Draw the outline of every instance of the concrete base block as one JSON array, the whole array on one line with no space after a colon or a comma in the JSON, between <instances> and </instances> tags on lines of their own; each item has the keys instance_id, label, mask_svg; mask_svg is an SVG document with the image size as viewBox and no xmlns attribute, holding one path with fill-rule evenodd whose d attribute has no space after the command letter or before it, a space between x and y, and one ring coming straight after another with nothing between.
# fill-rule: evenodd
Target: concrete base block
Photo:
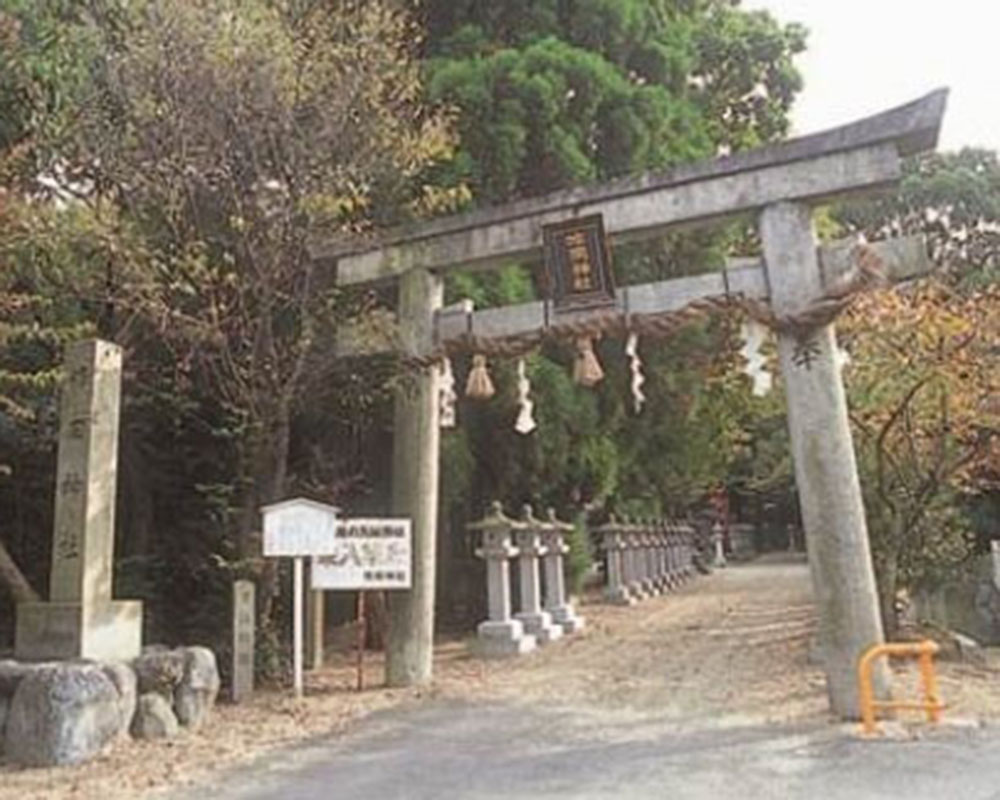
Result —
<instances>
[{"instance_id":1,"label":"concrete base block","mask_svg":"<svg viewBox=\"0 0 1000 800\"><path fill-rule=\"evenodd\" d=\"M629 593L635 600L639 601L647 599L651 596L644 588L641 584L635 583L630 585L626 588Z\"/></svg>"},{"instance_id":2,"label":"concrete base block","mask_svg":"<svg viewBox=\"0 0 1000 800\"><path fill-rule=\"evenodd\" d=\"M547 644L560 638L564 634L561 626L554 624L551 615L547 612L543 611L536 613L519 613L514 615L516 620L521 622L526 633L534 636L539 645Z\"/></svg>"},{"instance_id":3,"label":"concrete base block","mask_svg":"<svg viewBox=\"0 0 1000 800\"><path fill-rule=\"evenodd\" d=\"M22 603L18 605L15 644L15 658L27 661L61 660L82 658L98 661L128 661L140 655L142 635L142 603L138 601L110 601L89 606L79 603Z\"/></svg>"},{"instance_id":4,"label":"concrete base block","mask_svg":"<svg viewBox=\"0 0 1000 800\"><path fill-rule=\"evenodd\" d=\"M534 636L525 633L522 623L517 620L511 620L506 622L484 621L477 628L478 639L475 648L477 655L487 658L501 658L521 655L533 651L537 646L537 642Z\"/></svg>"},{"instance_id":5,"label":"concrete base block","mask_svg":"<svg viewBox=\"0 0 1000 800\"><path fill-rule=\"evenodd\" d=\"M637 601L629 592L627 588L623 587L619 587L615 589L607 589L605 592L605 598L610 604L628 606L635 605Z\"/></svg>"},{"instance_id":6,"label":"concrete base block","mask_svg":"<svg viewBox=\"0 0 1000 800\"><path fill-rule=\"evenodd\" d=\"M579 632L584 628L585 624L584 618L577 615L575 611L571 605L566 605L550 611L554 623L560 627L565 635L570 635Z\"/></svg>"}]
</instances>

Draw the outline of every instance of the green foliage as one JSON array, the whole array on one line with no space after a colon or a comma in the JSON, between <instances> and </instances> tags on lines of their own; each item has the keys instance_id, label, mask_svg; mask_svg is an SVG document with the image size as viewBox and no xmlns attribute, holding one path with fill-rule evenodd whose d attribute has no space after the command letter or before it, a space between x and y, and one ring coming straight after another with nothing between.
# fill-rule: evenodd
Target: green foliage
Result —
<instances>
[{"instance_id":1,"label":"green foliage","mask_svg":"<svg viewBox=\"0 0 1000 800\"><path fill-rule=\"evenodd\" d=\"M565 562L565 567L568 593L578 595L583 591L586 577L593 565L593 554L585 517L581 516L576 520L572 530L566 538L569 549Z\"/></svg>"},{"instance_id":2,"label":"green foliage","mask_svg":"<svg viewBox=\"0 0 1000 800\"><path fill-rule=\"evenodd\" d=\"M740 149L778 138L787 130L787 110L801 83L790 59L804 48L804 32L797 26L781 27L765 12L747 12L725 2L647 2L643 0L587 0L583 2L492 3L485 0L457 3L427 2L429 97L458 108L461 144L448 179L467 181L479 203L547 192L563 186L674 165L712 154L717 148Z\"/></svg>"},{"instance_id":3,"label":"green foliage","mask_svg":"<svg viewBox=\"0 0 1000 800\"><path fill-rule=\"evenodd\" d=\"M0 462L14 471L9 480L0 475L0 534L36 579L49 558L34 531L50 529L55 369L66 341L94 331L127 347L122 446L122 579L148 603L154 639L209 638L226 623L223 605L233 573L264 575L251 557L259 502L295 490L376 510L385 507L386 400L397 379L389 362L337 362L326 345L360 298L333 291L328 270L309 259L306 244L314 233L356 232L472 204L486 204L675 164L772 140L784 134L788 107L800 83L790 61L803 45L802 31L725 0L433 0L421 6L427 36L381 3L306 3L289 0L146 0L130 3L0 1L0 405ZM454 529L493 499L557 508L561 517L629 504L682 512L727 475L751 418L728 356L732 333L724 325L704 325L656 348L644 346L650 403L641 417L630 411L621 342L603 342L598 349L609 378L594 392L572 384L570 348L553 346L528 359L539 429L526 437L514 433L513 364L492 365L500 393L490 404L461 403L462 428L443 436L443 501ZM672 276L719 266L729 238L697 233L616 252L616 269L626 281ZM448 287L449 300L471 296L480 307L530 300L537 292L524 264L488 275L456 276ZM590 551L579 529L572 538L571 577L584 574ZM258 666L282 671L276 635L263 647ZM273 603L271 574L261 604Z\"/></svg>"},{"instance_id":4,"label":"green foliage","mask_svg":"<svg viewBox=\"0 0 1000 800\"><path fill-rule=\"evenodd\" d=\"M842 328L852 359L847 381L875 565L887 628L894 625L891 608L897 586L934 582L963 563L979 540L995 535L976 508L989 507L1000 471L996 440L1000 430L993 401L997 389L998 287L1000 240L1000 165L996 153L968 148L957 153L933 154L908 160L898 194L834 207L831 219L846 228L871 237L924 234L940 267L935 279L893 294L866 298Z\"/></svg>"},{"instance_id":5,"label":"green foliage","mask_svg":"<svg viewBox=\"0 0 1000 800\"><path fill-rule=\"evenodd\" d=\"M428 90L432 100L459 106L464 112L460 118L461 154L455 163L455 178L468 183L481 201L496 201L519 195L530 195L567 185L624 174L650 167L662 167L708 154L709 142L700 130L696 111L690 103L673 98L663 86L637 85L597 55L552 37L537 41L520 51L505 49L478 59L443 59L433 67Z\"/></svg>"},{"instance_id":6,"label":"green foliage","mask_svg":"<svg viewBox=\"0 0 1000 800\"><path fill-rule=\"evenodd\" d=\"M228 596L229 573L217 565L238 562L251 571L257 506L300 485L332 500L358 483L355 453L343 454L338 436L371 425L383 399L386 368L338 364L327 346L352 299L332 290L329 271L318 268L305 247L310 235L363 230L460 202L462 188L426 185L424 169L450 154L453 140L447 116L423 108L419 68L411 56L414 29L406 17L380 4L155 0L118 4L5 0L0 22L0 298L0 462L15 474L6 484L0 476L0 533L34 577L45 572L44 536L27 545L30 450L51 452L54 378L64 342L95 331L127 348L121 479L124 575L147 601L155 636L198 635L226 624L215 612ZM49 493L39 497L38 530L51 529ZM297 431L298 420L314 418L324 401L321 431ZM262 572L265 618L273 604L273 577ZM13 408L19 413L19 438L8 435ZM350 385L349 397L328 400L338 385Z\"/></svg>"},{"instance_id":7,"label":"green foliage","mask_svg":"<svg viewBox=\"0 0 1000 800\"><path fill-rule=\"evenodd\" d=\"M862 232L870 238L920 233L928 237L933 257L964 288L975 288L1000 281L1000 156L994 151L966 147L959 152L930 154L907 160L904 164L904 176L899 192L865 202L847 203L834 209L834 219L848 230Z\"/></svg>"},{"instance_id":8,"label":"green foliage","mask_svg":"<svg viewBox=\"0 0 1000 800\"><path fill-rule=\"evenodd\" d=\"M747 12L731 2L664 0L606 0L507 2L433 0L424 5L428 97L455 109L459 141L455 159L436 175L442 182L466 182L476 204L491 204L650 169L658 169L777 139L787 130L787 112L801 82L791 60L804 46L804 32L797 26L781 26L765 12ZM698 503L705 491L724 481L749 415L744 406L745 386L724 354L734 342L726 326L697 326L671 342L643 345L649 404L638 417L629 408L627 368L618 342L606 341L597 349L608 378L595 391L572 384L570 348L550 347L527 360L538 430L524 437L511 429L517 412L510 364L494 364L491 369L500 394L489 403L464 402L460 409L465 437L477 469L469 491L474 514L496 497L515 508L527 501L564 511L637 505L680 513ZM623 246L614 253L620 283L666 278L720 267L730 240L726 233L692 233L639 247ZM512 267L495 274L458 275L448 280L448 302L470 297L479 308L523 301L537 295L528 272ZM459 458L460 441L447 449L447 458Z\"/></svg>"}]
</instances>

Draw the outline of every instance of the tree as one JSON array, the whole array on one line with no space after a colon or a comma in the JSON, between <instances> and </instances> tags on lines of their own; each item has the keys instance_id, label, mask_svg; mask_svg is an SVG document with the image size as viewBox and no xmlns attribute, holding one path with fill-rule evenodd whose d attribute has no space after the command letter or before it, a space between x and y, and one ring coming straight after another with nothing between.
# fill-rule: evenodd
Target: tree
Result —
<instances>
[{"instance_id":1,"label":"tree","mask_svg":"<svg viewBox=\"0 0 1000 800\"><path fill-rule=\"evenodd\" d=\"M995 151L967 147L959 152L929 154L907 160L904 164L903 179L897 193L871 200L840 205L833 210L834 220L846 230L862 234L871 239L923 233L928 238L932 256L942 269L960 288L981 286L996 282L1000 276L1000 159Z\"/></svg>"},{"instance_id":2,"label":"tree","mask_svg":"<svg viewBox=\"0 0 1000 800\"><path fill-rule=\"evenodd\" d=\"M35 521L32 497L50 494L34 481L35 468L50 461L55 441L50 419L62 345L93 330L75 300L47 290L40 272L69 256L86 259L94 243L85 227L73 231L80 218L68 213L69 224L61 226L45 203L48 190L43 173L73 116L73 100L86 73L84 66L88 42L73 29L77 8L75 3L58 1L31 3L9 0L0 12L0 498L9 495L15 513L6 515L0 532L17 544L12 555L0 538L0 582L15 602L37 599L38 570L29 570L36 578L30 582L13 558L34 568L35 538L23 535L25 526ZM50 517L47 510L41 513L42 524Z\"/></svg>"},{"instance_id":3,"label":"tree","mask_svg":"<svg viewBox=\"0 0 1000 800\"><path fill-rule=\"evenodd\" d=\"M312 387L330 380L332 335L347 299L334 291L329 267L310 258L306 241L317 232L366 232L378 224L413 217L454 202L462 187L440 192L421 178L425 166L449 155L453 143L447 116L424 108L412 46L415 30L406 16L378 3L305 3L298 0L213 0L201 3L161 0L111 5L48 0L42 3L12 2L4 31L27 41L16 70L0 71L0 101L19 115L5 116L0 154L19 147L18 190L26 198L14 214L8 202L0 254L22 286L31 288L45 307L73 308L68 318L126 346L129 388L122 445L124 461L136 459L122 479L141 483L122 494L173 498L168 525L198 558L188 571L200 575L220 556L254 557L258 506L283 495L289 487L293 423ZM373 393L385 370L364 374L354 396ZM54 380L62 342L52 339L44 363ZM10 337L0 343L0 360L18 356ZM231 530L235 547L205 533L221 528ZM19 314L30 319L25 290L16 288ZM43 55L65 55L66 69L56 69ZM3 180L10 198L16 171L7 168ZM129 532L155 524L145 518ZM52 380L41 393L51 402ZM3 65L15 63L5 49Z\"/></svg>"},{"instance_id":4,"label":"tree","mask_svg":"<svg viewBox=\"0 0 1000 800\"><path fill-rule=\"evenodd\" d=\"M429 96L458 107L461 146L448 171L470 185L479 204L550 191L569 184L597 180L693 160L724 150L743 149L779 138L788 130L787 113L801 82L791 59L804 49L805 32L797 25L780 26L765 12L746 12L732 2L659 0L600 0L493 3L482 0L426 3Z\"/></svg>"},{"instance_id":5,"label":"tree","mask_svg":"<svg viewBox=\"0 0 1000 800\"><path fill-rule=\"evenodd\" d=\"M141 309L144 336L154 337L175 363L175 381L194 380L214 394L229 411L239 447L240 553L249 555L258 506L282 496L286 488L291 422L309 373L319 330L337 312L329 276L307 252L307 238L319 228L362 230L377 216L385 220L409 206L414 214L427 204L427 193L413 192L411 181L428 162L447 155L450 145L446 119L420 109L418 71L405 52L410 23L377 4L324 4L270 1L189 3L159 0L135 5L120 19L96 18L103 45L93 99L75 138L75 162L85 165L97 197L113 197L121 227L135 233L128 266L112 276L112 296L120 310Z\"/></svg>"},{"instance_id":6,"label":"tree","mask_svg":"<svg viewBox=\"0 0 1000 800\"><path fill-rule=\"evenodd\" d=\"M977 504L988 506L997 493L996 396L1000 381L997 369L997 279L1000 274L1000 162L993 151L968 149L955 153L930 154L906 161L899 192L870 201L848 203L833 209L833 222L870 238L923 233L939 266L935 279L901 292L866 298L844 322L853 364L846 374L871 530L874 558L886 628L895 628L893 605L897 587L935 579L973 552Z\"/></svg>"},{"instance_id":7,"label":"tree","mask_svg":"<svg viewBox=\"0 0 1000 800\"><path fill-rule=\"evenodd\" d=\"M963 516L958 498L983 486L979 477L985 469L995 474L1000 464L1000 409L994 400L1000 383L1000 367L995 356L1000 343L1000 285L966 295L932 280L902 291L882 293L862 298L840 326L851 357L848 378L851 413L864 480L865 497L884 622L890 635L895 631L894 605L898 586L935 579L966 557L971 547L969 522Z\"/></svg>"}]
</instances>

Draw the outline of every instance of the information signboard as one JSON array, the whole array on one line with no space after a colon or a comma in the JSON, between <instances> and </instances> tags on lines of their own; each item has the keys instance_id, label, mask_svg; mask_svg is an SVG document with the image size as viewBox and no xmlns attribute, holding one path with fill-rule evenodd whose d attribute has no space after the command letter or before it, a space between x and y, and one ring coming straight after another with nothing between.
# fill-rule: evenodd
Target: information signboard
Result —
<instances>
[{"instance_id":1,"label":"information signboard","mask_svg":"<svg viewBox=\"0 0 1000 800\"><path fill-rule=\"evenodd\" d=\"M411 585L411 520L402 518L361 518L337 521L333 535L333 549L313 559L311 573L311 585L312 589L337 590L380 590L409 589Z\"/></svg>"},{"instance_id":2,"label":"information signboard","mask_svg":"<svg viewBox=\"0 0 1000 800\"><path fill-rule=\"evenodd\" d=\"M339 510L335 507L302 498L298 498L263 507L263 554L268 557L305 557L335 553L334 531Z\"/></svg>"}]
</instances>

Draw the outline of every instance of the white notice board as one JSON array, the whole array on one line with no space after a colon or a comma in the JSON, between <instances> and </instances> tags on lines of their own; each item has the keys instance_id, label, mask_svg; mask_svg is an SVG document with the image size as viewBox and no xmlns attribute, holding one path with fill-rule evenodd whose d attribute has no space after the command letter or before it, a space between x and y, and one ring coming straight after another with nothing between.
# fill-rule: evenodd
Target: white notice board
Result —
<instances>
[{"instance_id":1,"label":"white notice board","mask_svg":"<svg viewBox=\"0 0 1000 800\"><path fill-rule=\"evenodd\" d=\"M402 518L381 519L351 519L338 521L335 526L333 551L312 559L311 588L331 590L378 590L409 589L411 585L411 569L412 549L411 520Z\"/></svg>"},{"instance_id":2,"label":"white notice board","mask_svg":"<svg viewBox=\"0 0 1000 800\"><path fill-rule=\"evenodd\" d=\"M263 521L263 554L268 557L301 557L323 555L335 552L334 534L339 509L334 507L303 498L298 498L267 506L262 509Z\"/></svg>"}]
</instances>

